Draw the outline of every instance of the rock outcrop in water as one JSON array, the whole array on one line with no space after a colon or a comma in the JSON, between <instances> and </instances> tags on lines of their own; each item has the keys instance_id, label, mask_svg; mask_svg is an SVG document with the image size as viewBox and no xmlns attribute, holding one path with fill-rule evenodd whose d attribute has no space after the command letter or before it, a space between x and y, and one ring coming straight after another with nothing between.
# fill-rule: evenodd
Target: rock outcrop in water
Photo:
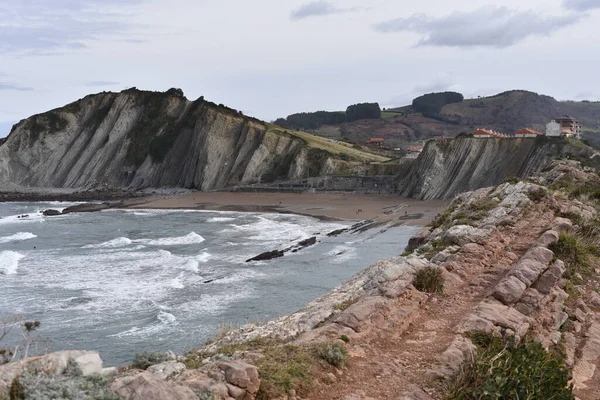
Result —
<instances>
[{"instance_id":1,"label":"rock outcrop in water","mask_svg":"<svg viewBox=\"0 0 600 400\"><path fill-rule=\"evenodd\" d=\"M400 196L425 200L434 199L449 199L460 193L499 184L512 177L525 178L530 176L546 167L552 159L563 158L588 159L596 153L581 142L543 137L534 138L523 138L483 139L468 137L461 137L439 141L429 140L418 159L408 165L398 176L398 186Z\"/></svg>"},{"instance_id":2,"label":"rock outcrop in water","mask_svg":"<svg viewBox=\"0 0 600 400\"><path fill-rule=\"evenodd\" d=\"M339 159L339 155L309 144L306 139L223 106L218 106L201 98L195 101L187 100L179 90L173 90L163 93L130 89L119 93L106 92L88 96L67 106L28 118L15 125L5 143L0 146L0 187L16 190L20 187L45 188L119 188L177 187L211 190L235 184L243 184L280 179L293 179L330 173L347 162Z\"/></svg>"}]
</instances>

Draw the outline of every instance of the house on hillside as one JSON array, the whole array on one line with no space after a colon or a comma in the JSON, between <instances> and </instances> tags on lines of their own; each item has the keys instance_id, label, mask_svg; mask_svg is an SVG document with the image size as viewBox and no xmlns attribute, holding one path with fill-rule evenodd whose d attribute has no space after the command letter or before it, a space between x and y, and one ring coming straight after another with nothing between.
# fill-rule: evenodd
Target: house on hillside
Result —
<instances>
[{"instance_id":1,"label":"house on hillside","mask_svg":"<svg viewBox=\"0 0 600 400\"><path fill-rule=\"evenodd\" d=\"M472 135L476 138L502 138L506 136L506 135L496 131L487 129L477 129Z\"/></svg>"},{"instance_id":2,"label":"house on hillside","mask_svg":"<svg viewBox=\"0 0 600 400\"><path fill-rule=\"evenodd\" d=\"M407 148L407 153L404 158L407 158L414 159L418 158L419 154L422 152L423 148L422 146L411 146Z\"/></svg>"},{"instance_id":3,"label":"house on hillside","mask_svg":"<svg viewBox=\"0 0 600 400\"><path fill-rule=\"evenodd\" d=\"M532 129L524 128L526 129L520 129L519 131L515 132L515 137L518 138L534 138L539 136L540 135L544 135L540 132L536 131Z\"/></svg>"},{"instance_id":4,"label":"house on hillside","mask_svg":"<svg viewBox=\"0 0 600 400\"><path fill-rule=\"evenodd\" d=\"M384 146L385 139L381 138L370 138L370 139L367 143L368 146L379 148L383 148Z\"/></svg>"},{"instance_id":5,"label":"house on hillside","mask_svg":"<svg viewBox=\"0 0 600 400\"><path fill-rule=\"evenodd\" d=\"M579 138L582 130L582 126L580 122L574 118L568 116L564 116L566 117L554 119L553 122L559 123L560 127L561 136L572 137Z\"/></svg>"},{"instance_id":6,"label":"house on hillside","mask_svg":"<svg viewBox=\"0 0 600 400\"><path fill-rule=\"evenodd\" d=\"M546 136L551 137L557 137L561 136L561 125L553 119L551 122L546 125Z\"/></svg>"}]
</instances>

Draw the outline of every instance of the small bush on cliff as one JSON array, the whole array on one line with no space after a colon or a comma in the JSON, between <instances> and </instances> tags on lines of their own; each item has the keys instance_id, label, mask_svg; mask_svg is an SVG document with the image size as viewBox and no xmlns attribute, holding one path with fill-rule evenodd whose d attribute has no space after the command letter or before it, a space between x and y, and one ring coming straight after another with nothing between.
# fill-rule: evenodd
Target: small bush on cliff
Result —
<instances>
[{"instance_id":1,"label":"small bush on cliff","mask_svg":"<svg viewBox=\"0 0 600 400\"><path fill-rule=\"evenodd\" d=\"M346 365L348 360L348 353L346 348L342 345L338 343L331 343L319 346L317 350L320 357L332 366L339 367Z\"/></svg>"},{"instance_id":2,"label":"small bush on cliff","mask_svg":"<svg viewBox=\"0 0 600 400\"><path fill-rule=\"evenodd\" d=\"M501 339L482 334L474 335L473 340L478 348L477 354L471 363L464 366L463 373L458 377L446 398L448 400L491 400L502 399L545 400L549 399L564 400L573 400L572 386L569 382L569 371L563 358L558 354L546 352L539 342L531 342L515 345L513 340L505 344Z\"/></svg>"},{"instance_id":3,"label":"small bush on cliff","mask_svg":"<svg viewBox=\"0 0 600 400\"><path fill-rule=\"evenodd\" d=\"M428 293L443 293L445 280L443 276L441 268L429 267L425 267L416 273L412 283L415 288L420 291Z\"/></svg>"},{"instance_id":4,"label":"small bush on cliff","mask_svg":"<svg viewBox=\"0 0 600 400\"><path fill-rule=\"evenodd\" d=\"M107 380L103 377L97 374L84 377L80 368L71 358L63 375L54 375L36 371L28 372L13 381L11 388L10 397L11 400L23 399L40 400L60 399L69 400L118 400L122 398L108 389L107 384Z\"/></svg>"},{"instance_id":5,"label":"small bush on cliff","mask_svg":"<svg viewBox=\"0 0 600 400\"><path fill-rule=\"evenodd\" d=\"M145 370L151 366L154 365L169 361L171 359L167 354L158 352L148 353L145 352L140 354L136 354L132 364L132 367L138 368L144 370Z\"/></svg>"},{"instance_id":6,"label":"small bush on cliff","mask_svg":"<svg viewBox=\"0 0 600 400\"><path fill-rule=\"evenodd\" d=\"M299 346L287 345L285 346L276 346L266 349L263 353L264 357L257 362L257 366L262 379L259 390L256 397L257 400L264 400L283 397L290 394L293 388L299 396L304 397L308 395L312 389L313 379L313 374L312 369L315 362L314 352L309 348Z\"/></svg>"},{"instance_id":7,"label":"small bush on cliff","mask_svg":"<svg viewBox=\"0 0 600 400\"><path fill-rule=\"evenodd\" d=\"M584 276L588 276L592 274L594 270L593 263L593 253L596 247L587 243L576 234L567 232L562 232L559 237L559 241L550 245L549 249L555 253L555 257L561 260L565 263L566 270L565 277L571 280L575 279L577 274Z\"/></svg>"},{"instance_id":8,"label":"small bush on cliff","mask_svg":"<svg viewBox=\"0 0 600 400\"><path fill-rule=\"evenodd\" d=\"M547 195L547 193L545 189L541 187L528 192L528 196L530 200L535 202L539 202L545 199Z\"/></svg>"}]
</instances>

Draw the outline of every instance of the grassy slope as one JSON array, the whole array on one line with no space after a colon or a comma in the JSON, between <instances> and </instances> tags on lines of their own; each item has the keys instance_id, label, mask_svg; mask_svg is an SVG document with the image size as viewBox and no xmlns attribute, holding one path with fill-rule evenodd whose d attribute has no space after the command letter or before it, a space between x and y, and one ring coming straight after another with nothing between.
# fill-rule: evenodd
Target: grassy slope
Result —
<instances>
[{"instance_id":1,"label":"grassy slope","mask_svg":"<svg viewBox=\"0 0 600 400\"><path fill-rule=\"evenodd\" d=\"M323 150L338 156L342 154L348 155L350 159L363 162L384 162L390 160L388 158L359 149L358 149L347 143L329 139L304 132L284 129L272 124L268 124L271 131L280 134L286 134L286 133L301 139L311 148Z\"/></svg>"}]
</instances>

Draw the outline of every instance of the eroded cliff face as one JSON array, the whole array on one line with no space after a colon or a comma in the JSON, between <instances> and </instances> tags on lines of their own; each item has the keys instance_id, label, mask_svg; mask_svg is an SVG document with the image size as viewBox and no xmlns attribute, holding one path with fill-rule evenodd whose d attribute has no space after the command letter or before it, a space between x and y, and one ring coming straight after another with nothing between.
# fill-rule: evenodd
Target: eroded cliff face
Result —
<instances>
[{"instance_id":1,"label":"eroded cliff face","mask_svg":"<svg viewBox=\"0 0 600 400\"><path fill-rule=\"evenodd\" d=\"M564 139L544 137L534 138L522 138L484 139L464 137L437 141L429 141L418 159L408 165L398 176L398 187L400 196L426 200L431 199L449 199L460 193L499 184L511 177L525 178L541 170L548 165L551 160L562 157L582 159L591 157L595 152L584 144L575 145Z\"/></svg>"},{"instance_id":2,"label":"eroded cliff face","mask_svg":"<svg viewBox=\"0 0 600 400\"><path fill-rule=\"evenodd\" d=\"M0 187L72 188L113 187L118 188L177 187L205 190L218 189L228 185L278 179L295 179L306 175L307 167L319 173L331 172L334 155L316 149L308 148L303 140L255 119L246 117L234 110L199 99L195 101L188 101L181 92L173 89L165 93L140 91L132 89L117 93L104 93L88 96L67 106L28 118L15 125L6 141L0 148Z\"/></svg>"}]
</instances>

